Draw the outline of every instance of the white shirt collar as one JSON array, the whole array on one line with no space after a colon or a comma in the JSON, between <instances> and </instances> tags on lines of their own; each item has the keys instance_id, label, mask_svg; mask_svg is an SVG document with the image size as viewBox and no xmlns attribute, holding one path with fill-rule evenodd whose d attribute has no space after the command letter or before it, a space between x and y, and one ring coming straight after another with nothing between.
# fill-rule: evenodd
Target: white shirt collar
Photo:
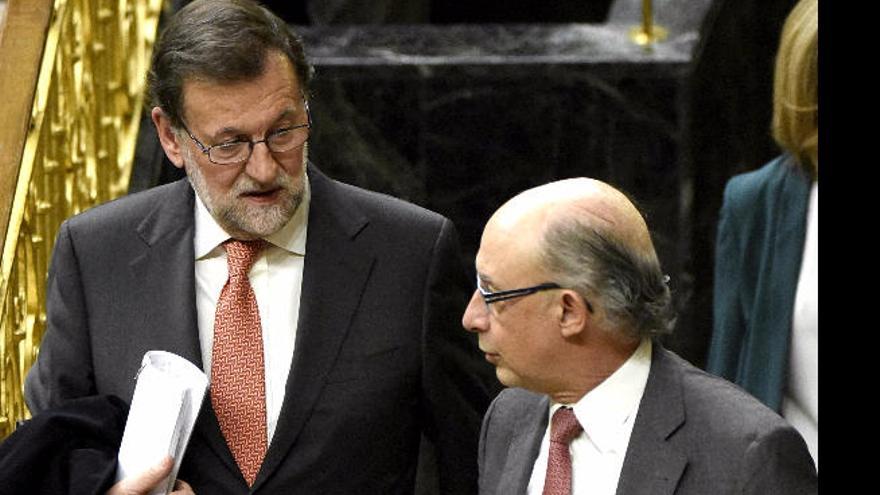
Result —
<instances>
[{"instance_id":1,"label":"white shirt collar","mask_svg":"<svg viewBox=\"0 0 880 495\"><path fill-rule=\"evenodd\" d=\"M628 444L629 435L620 435L625 426L630 428L635 418L641 398L644 392L650 370L652 346L651 339L643 339L639 346L626 362L611 375L572 406L576 417L584 429L585 433L601 452L612 450L625 451L627 444L620 445L625 438ZM555 403L551 401L550 416L564 404Z\"/></svg>"},{"instance_id":2,"label":"white shirt collar","mask_svg":"<svg viewBox=\"0 0 880 495\"><path fill-rule=\"evenodd\" d=\"M310 188L308 175L304 173L304 188L302 201L298 209L288 222L278 231L264 238L273 245L295 254L305 256L307 226L310 201ZM195 259L202 259L213 253L220 245L231 237L216 221L207 209L200 197L196 193L195 208L195 228L194 243Z\"/></svg>"}]
</instances>

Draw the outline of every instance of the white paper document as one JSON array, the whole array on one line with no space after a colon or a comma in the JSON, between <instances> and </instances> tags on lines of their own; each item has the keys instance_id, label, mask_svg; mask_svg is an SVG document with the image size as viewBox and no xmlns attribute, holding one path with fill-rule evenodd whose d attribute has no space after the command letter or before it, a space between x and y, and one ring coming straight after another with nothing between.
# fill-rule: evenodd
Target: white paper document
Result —
<instances>
[{"instance_id":1,"label":"white paper document","mask_svg":"<svg viewBox=\"0 0 880 495\"><path fill-rule=\"evenodd\" d=\"M175 460L172 472L150 495L165 495L172 490L185 450L208 386L208 380L205 373L185 358L166 351L149 351L143 357L118 456L117 481L129 476L138 474L158 464L168 454Z\"/></svg>"}]
</instances>

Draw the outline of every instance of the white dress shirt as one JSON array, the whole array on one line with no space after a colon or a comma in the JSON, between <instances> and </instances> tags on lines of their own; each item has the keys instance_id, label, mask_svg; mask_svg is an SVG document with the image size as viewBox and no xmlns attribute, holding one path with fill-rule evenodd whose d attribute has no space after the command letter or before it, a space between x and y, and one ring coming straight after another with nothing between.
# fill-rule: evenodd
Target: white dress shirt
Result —
<instances>
[{"instance_id":1,"label":"white dress shirt","mask_svg":"<svg viewBox=\"0 0 880 495\"><path fill-rule=\"evenodd\" d=\"M818 470L818 182L813 182L808 209L807 228L802 263L795 300L789 358L789 371L786 389L781 408L782 415L799 431L804 438Z\"/></svg>"},{"instance_id":2,"label":"white dress shirt","mask_svg":"<svg viewBox=\"0 0 880 495\"><path fill-rule=\"evenodd\" d=\"M650 369L652 342L645 338L630 358L617 370L598 386L589 392L574 405L555 403L551 401L549 415L550 419L557 409L563 406L572 407L575 415L584 430L569 446L572 464L572 495L615 495L620 474L640 402L645 389ZM550 432L550 421L543 437L538 457L535 462L528 487L528 495L540 495L543 491L548 459Z\"/></svg>"},{"instance_id":3,"label":"white dress shirt","mask_svg":"<svg viewBox=\"0 0 880 495\"><path fill-rule=\"evenodd\" d=\"M310 192L307 177L302 203L290 221L279 231L265 238L269 244L255 262L249 273L249 279L256 297L261 321L264 351L267 426L268 442L272 440L284 398L286 384L293 356L298 320L305 252ZM194 237L196 298L200 344L204 370L210 378L215 312L218 299L228 277L226 253L221 244L231 237L216 222L200 199L196 196Z\"/></svg>"}]
</instances>

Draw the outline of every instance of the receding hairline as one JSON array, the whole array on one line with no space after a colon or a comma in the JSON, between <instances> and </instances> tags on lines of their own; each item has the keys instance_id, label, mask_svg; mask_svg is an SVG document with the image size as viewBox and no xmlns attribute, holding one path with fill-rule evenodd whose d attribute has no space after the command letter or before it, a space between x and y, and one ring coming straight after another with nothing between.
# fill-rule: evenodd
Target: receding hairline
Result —
<instances>
[{"instance_id":1,"label":"receding hairline","mask_svg":"<svg viewBox=\"0 0 880 495\"><path fill-rule=\"evenodd\" d=\"M235 82L259 76L263 71L266 56L272 49L283 53L290 61L297 80L304 95L308 95L313 71L306 57L302 41L296 32L272 11L256 2L232 0L218 1L205 0L191 2L176 13L162 32L154 50L147 79L150 106L161 108L178 125L182 107L181 94L184 81L199 80L222 82ZM231 51L225 54L217 47L228 47Z\"/></svg>"},{"instance_id":2,"label":"receding hairline","mask_svg":"<svg viewBox=\"0 0 880 495\"><path fill-rule=\"evenodd\" d=\"M271 66L269 60L273 55L283 62L279 68L286 68L292 76L302 97L307 100L307 91L304 87L295 66L295 61L291 60L283 51L273 47L267 47L262 56L261 69L258 74L231 78L213 77L202 74L187 75L182 78L180 95L179 108L180 117L186 119L187 106L186 101L186 93L196 85L212 85L219 86L245 84L254 82L267 74ZM292 109L286 109L283 113L288 113ZM288 64L283 64L284 60ZM222 133L223 129L218 131Z\"/></svg>"},{"instance_id":3,"label":"receding hairline","mask_svg":"<svg viewBox=\"0 0 880 495\"><path fill-rule=\"evenodd\" d=\"M550 226L576 221L646 253L655 251L648 228L643 216L633 202L620 190L600 180L584 177L580 177L551 182L526 190L515 196L502 205L490 220L511 224L522 222L534 222L539 225L541 237Z\"/></svg>"}]
</instances>

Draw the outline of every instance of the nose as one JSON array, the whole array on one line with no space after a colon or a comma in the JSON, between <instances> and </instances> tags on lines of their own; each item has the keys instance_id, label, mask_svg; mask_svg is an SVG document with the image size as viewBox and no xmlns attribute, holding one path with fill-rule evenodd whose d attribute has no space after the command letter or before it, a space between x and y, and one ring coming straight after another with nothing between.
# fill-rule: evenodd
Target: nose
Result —
<instances>
[{"instance_id":1,"label":"nose","mask_svg":"<svg viewBox=\"0 0 880 495\"><path fill-rule=\"evenodd\" d=\"M476 332L484 332L488 330L488 308L482 297L475 289L462 317L462 325L467 331Z\"/></svg>"},{"instance_id":2,"label":"nose","mask_svg":"<svg viewBox=\"0 0 880 495\"><path fill-rule=\"evenodd\" d=\"M251 155L246 164L246 173L255 181L261 184L270 184L274 182L278 174L280 166L264 141L254 145Z\"/></svg>"}]
</instances>

